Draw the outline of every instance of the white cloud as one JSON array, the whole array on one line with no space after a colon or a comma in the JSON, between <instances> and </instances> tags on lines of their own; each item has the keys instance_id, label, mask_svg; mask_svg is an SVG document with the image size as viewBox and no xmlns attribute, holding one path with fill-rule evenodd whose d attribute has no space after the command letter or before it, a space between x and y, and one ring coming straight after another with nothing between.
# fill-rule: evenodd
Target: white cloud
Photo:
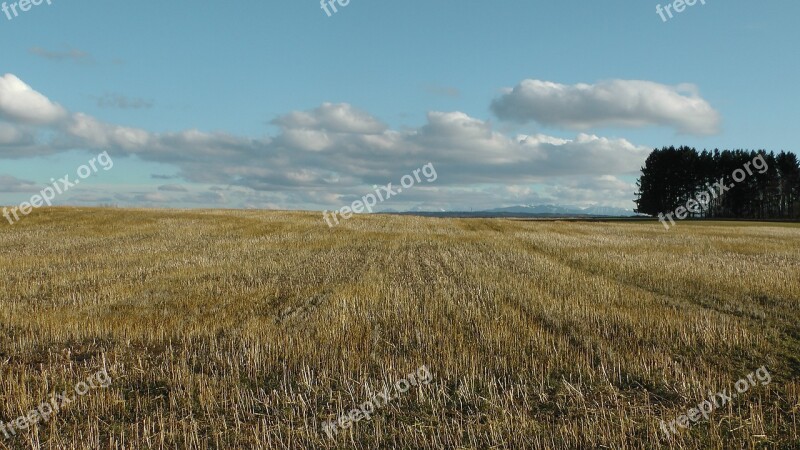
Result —
<instances>
[{"instance_id":1,"label":"white cloud","mask_svg":"<svg viewBox=\"0 0 800 450\"><path fill-rule=\"evenodd\" d=\"M648 81L630 80L614 80L601 82L593 85L587 84L567 85L531 79L527 79L492 102L492 110L501 119L520 122L534 121L544 125L580 130L609 126L626 127L662 126L671 127L682 133L701 135L718 134L720 123L720 115L707 101L700 97L695 86L687 84L670 86Z\"/></svg>"},{"instance_id":2,"label":"white cloud","mask_svg":"<svg viewBox=\"0 0 800 450\"><path fill-rule=\"evenodd\" d=\"M148 145L151 139L150 133L143 130L125 127L103 123L90 116L80 113L75 113L71 118L65 127L66 132L72 137L78 139L77 146L85 145L95 148L118 148L126 150L140 149Z\"/></svg>"},{"instance_id":3,"label":"white cloud","mask_svg":"<svg viewBox=\"0 0 800 450\"><path fill-rule=\"evenodd\" d=\"M374 117L347 104L326 103L309 111L294 111L280 117L273 122L280 130L275 136L256 139L218 132L191 130L162 133L107 123L85 114L61 112L61 120L33 125L19 114L10 119L5 131L0 126L0 158L52 153L81 149L93 152L108 151L120 168L126 156L134 156L144 161L168 164L176 169L176 177L185 181L188 192L180 193L175 188L163 186L154 192L136 191L118 196L116 200L149 204L200 203L223 205L227 201L237 202L231 206L258 205L282 205L286 208L320 208L336 206L370 192L375 184L397 183L400 177L429 162L434 163L440 178L432 185L425 185L403 194L401 201L413 205L434 205L449 210L452 205L494 207L511 195L498 187L514 185L514 195L540 195L533 187L572 177L614 177L637 172L650 150L620 138L612 139L581 133L571 139L544 135L508 136L494 129L492 123L458 111L428 113L426 124L414 129L393 130ZM226 196L216 191L197 193L193 188L197 185L237 186L242 192ZM36 142L17 145L19 126L29 127ZM618 187L606 190L627 201L633 196ZM55 105L37 93L28 97L36 104ZM562 190L567 194L582 187L568 185ZM387 208L404 209L399 204Z\"/></svg>"},{"instance_id":4,"label":"white cloud","mask_svg":"<svg viewBox=\"0 0 800 450\"><path fill-rule=\"evenodd\" d=\"M324 103L313 111L305 112L293 112L272 122L286 129L299 129L358 134L376 134L384 131L386 126L370 115L355 108L348 104L340 104Z\"/></svg>"},{"instance_id":5,"label":"white cloud","mask_svg":"<svg viewBox=\"0 0 800 450\"><path fill-rule=\"evenodd\" d=\"M649 148L635 145L624 139L611 139L581 133L573 140L563 139L540 135L519 137L521 145L528 147L542 156L542 165L547 168L547 174L554 175L570 175L629 174L638 173L645 159L650 152Z\"/></svg>"},{"instance_id":6,"label":"white cloud","mask_svg":"<svg viewBox=\"0 0 800 450\"><path fill-rule=\"evenodd\" d=\"M561 203L584 207L596 205L609 206L630 209L634 208L633 195L636 190L635 184L626 182L614 176L606 175L590 177L576 177L561 179L545 188L543 193L553 199L558 199Z\"/></svg>"},{"instance_id":7,"label":"white cloud","mask_svg":"<svg viewBox=\"0 0 800 450\"><path fill-rule=\"evenodd\" d=\"M35 124L50 124L66 118L66 110L59 105L52 102L43 95L36 91L12 74L7 74L0 78L0 116L9 120Z\"/></svg>"}]
</instances>

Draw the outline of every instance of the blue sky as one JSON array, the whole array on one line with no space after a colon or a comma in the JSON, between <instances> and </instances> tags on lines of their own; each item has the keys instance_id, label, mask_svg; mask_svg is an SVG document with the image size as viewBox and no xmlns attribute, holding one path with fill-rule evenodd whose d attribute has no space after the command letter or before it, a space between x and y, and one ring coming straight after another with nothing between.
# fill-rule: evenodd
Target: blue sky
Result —
<instances>
[{"instance_id":1,"label":"blue sky","mask_svg":"<svg viewBox=\"0 0 800 450\"><path fill-rule=\"evenodd\" d=\"M435 165L439 176L380 205L381 209L477 209L523 204L606 205L631 208L637 171L650 149L665 145L798 151L794 131L800 95L797 21L800 5L796 0L699 2L664 23L655 10L659 1L507 1L494 4L446 0L377 2L354 0L328 18L317 1L223 2L88 1L79 3L51 0L9 19L0 14L0 204L13 205L29 199L51 180L67 174L105 150L115 163L54 200L59 204L116 204L123 206L306 209L335 209L430 162Z\"/></svg>"}]
</instances>

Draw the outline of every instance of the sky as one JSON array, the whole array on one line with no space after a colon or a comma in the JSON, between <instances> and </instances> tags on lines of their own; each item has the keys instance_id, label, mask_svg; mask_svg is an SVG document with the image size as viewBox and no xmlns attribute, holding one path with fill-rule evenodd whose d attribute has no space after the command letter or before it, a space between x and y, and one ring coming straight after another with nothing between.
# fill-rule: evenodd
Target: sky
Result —
<instances>
[{"instance_id":1,"label":"sky","mask_svg":"<svg viewBox=\"0 0 800 450\"><path fill-rule=\"evenodd\" d=\"M478 210L525 204L596 205L633 209L638 173L651 149L670 145L796 152L800 67L798 56L800 1L704 0L679 12L667 1L508 0L502 2L349 0L328 15L317 0L217 2L88 0L81 2L42 0L37 7L13 0L0 15L0 205L18 205L67 176L83 182L66 187L50 201L58 205L115 205L125 207L187 208L338 209L389 183L399 186L404 177L429 164L434 173L375 206L375 210ZM656 8L672 7L662 18Z\"/></svg>"}]
</instances>

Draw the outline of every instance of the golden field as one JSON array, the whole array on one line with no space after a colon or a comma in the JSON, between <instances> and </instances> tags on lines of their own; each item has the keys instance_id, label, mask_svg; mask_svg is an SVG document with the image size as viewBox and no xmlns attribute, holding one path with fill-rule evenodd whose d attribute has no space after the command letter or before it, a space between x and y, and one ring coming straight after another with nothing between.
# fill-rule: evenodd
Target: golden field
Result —
<instances>
[{"instance_id":1,"label":"golden field","mask_svg":"<svg viewBox=\"0 0 800 450\"><path fill-rule=\"evenodd\" d=\"M7 438L0 434L0 448L99 449L510 448L781 448L800 448L800 226L792 224L685 222L666 232L659 222L584 222L422 218L406 216L360 216L330 230L319 213L234 211L167 211L55 208L38 211L14 225L0 224L0 421L8 422L106 366L113 381L108 388L91 391L45 421ZM763 365L773 378L668 440L658 422L669 421ZM432 383L412 389L331 440L322 430L322 422L336 419L423 364L431 370Z\"/></svg>"}]
</instances>

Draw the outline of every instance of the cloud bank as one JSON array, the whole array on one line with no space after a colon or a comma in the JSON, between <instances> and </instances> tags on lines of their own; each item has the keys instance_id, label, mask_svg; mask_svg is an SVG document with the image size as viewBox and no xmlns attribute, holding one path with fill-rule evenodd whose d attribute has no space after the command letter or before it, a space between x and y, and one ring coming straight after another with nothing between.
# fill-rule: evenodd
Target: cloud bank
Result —
<instances>
[{"instance_id":1,"label":"cloud bank","mask_svg":"<svg viewBox=\"0 0 800 450\"><path fill-rule=\"evenodd\" d=\"M109 123L83 113L68 111L11 74L0 77L0 159L23 158L75 150L108 151L118 164L127 156L174 166L183 185L164 185L149 192L131 192L121 200L157 204L179 201L231 206L328 208L345 204L371 190L373 185L394 182L408 170L432 161L440 176L435 184L421 188L403 199L414 204L442 208L454 205L497 208L512 199L523 203L577 199L583 204L599 202L631 208L634 187L617 177L637 173L651 149L620 139L581 133L569 139L538 134L509 136L494 129L491 123L460 112L430 111L425 122L417 128L394 130L375 117L346 103L325 103L311 110L288 112L272 121L279 131L273 136L254 138L219 132L211 133L193 129L163 133ZM195 184L216 187L203 191L191 188ZM548 189L530 189L535 184L548 185ZM573 123L590 124L592 120L584 118ZM226 204L226 200L240 199L238 204ZM505 105L514 101L500 100Z\"/></svg>"}]
</instances>

